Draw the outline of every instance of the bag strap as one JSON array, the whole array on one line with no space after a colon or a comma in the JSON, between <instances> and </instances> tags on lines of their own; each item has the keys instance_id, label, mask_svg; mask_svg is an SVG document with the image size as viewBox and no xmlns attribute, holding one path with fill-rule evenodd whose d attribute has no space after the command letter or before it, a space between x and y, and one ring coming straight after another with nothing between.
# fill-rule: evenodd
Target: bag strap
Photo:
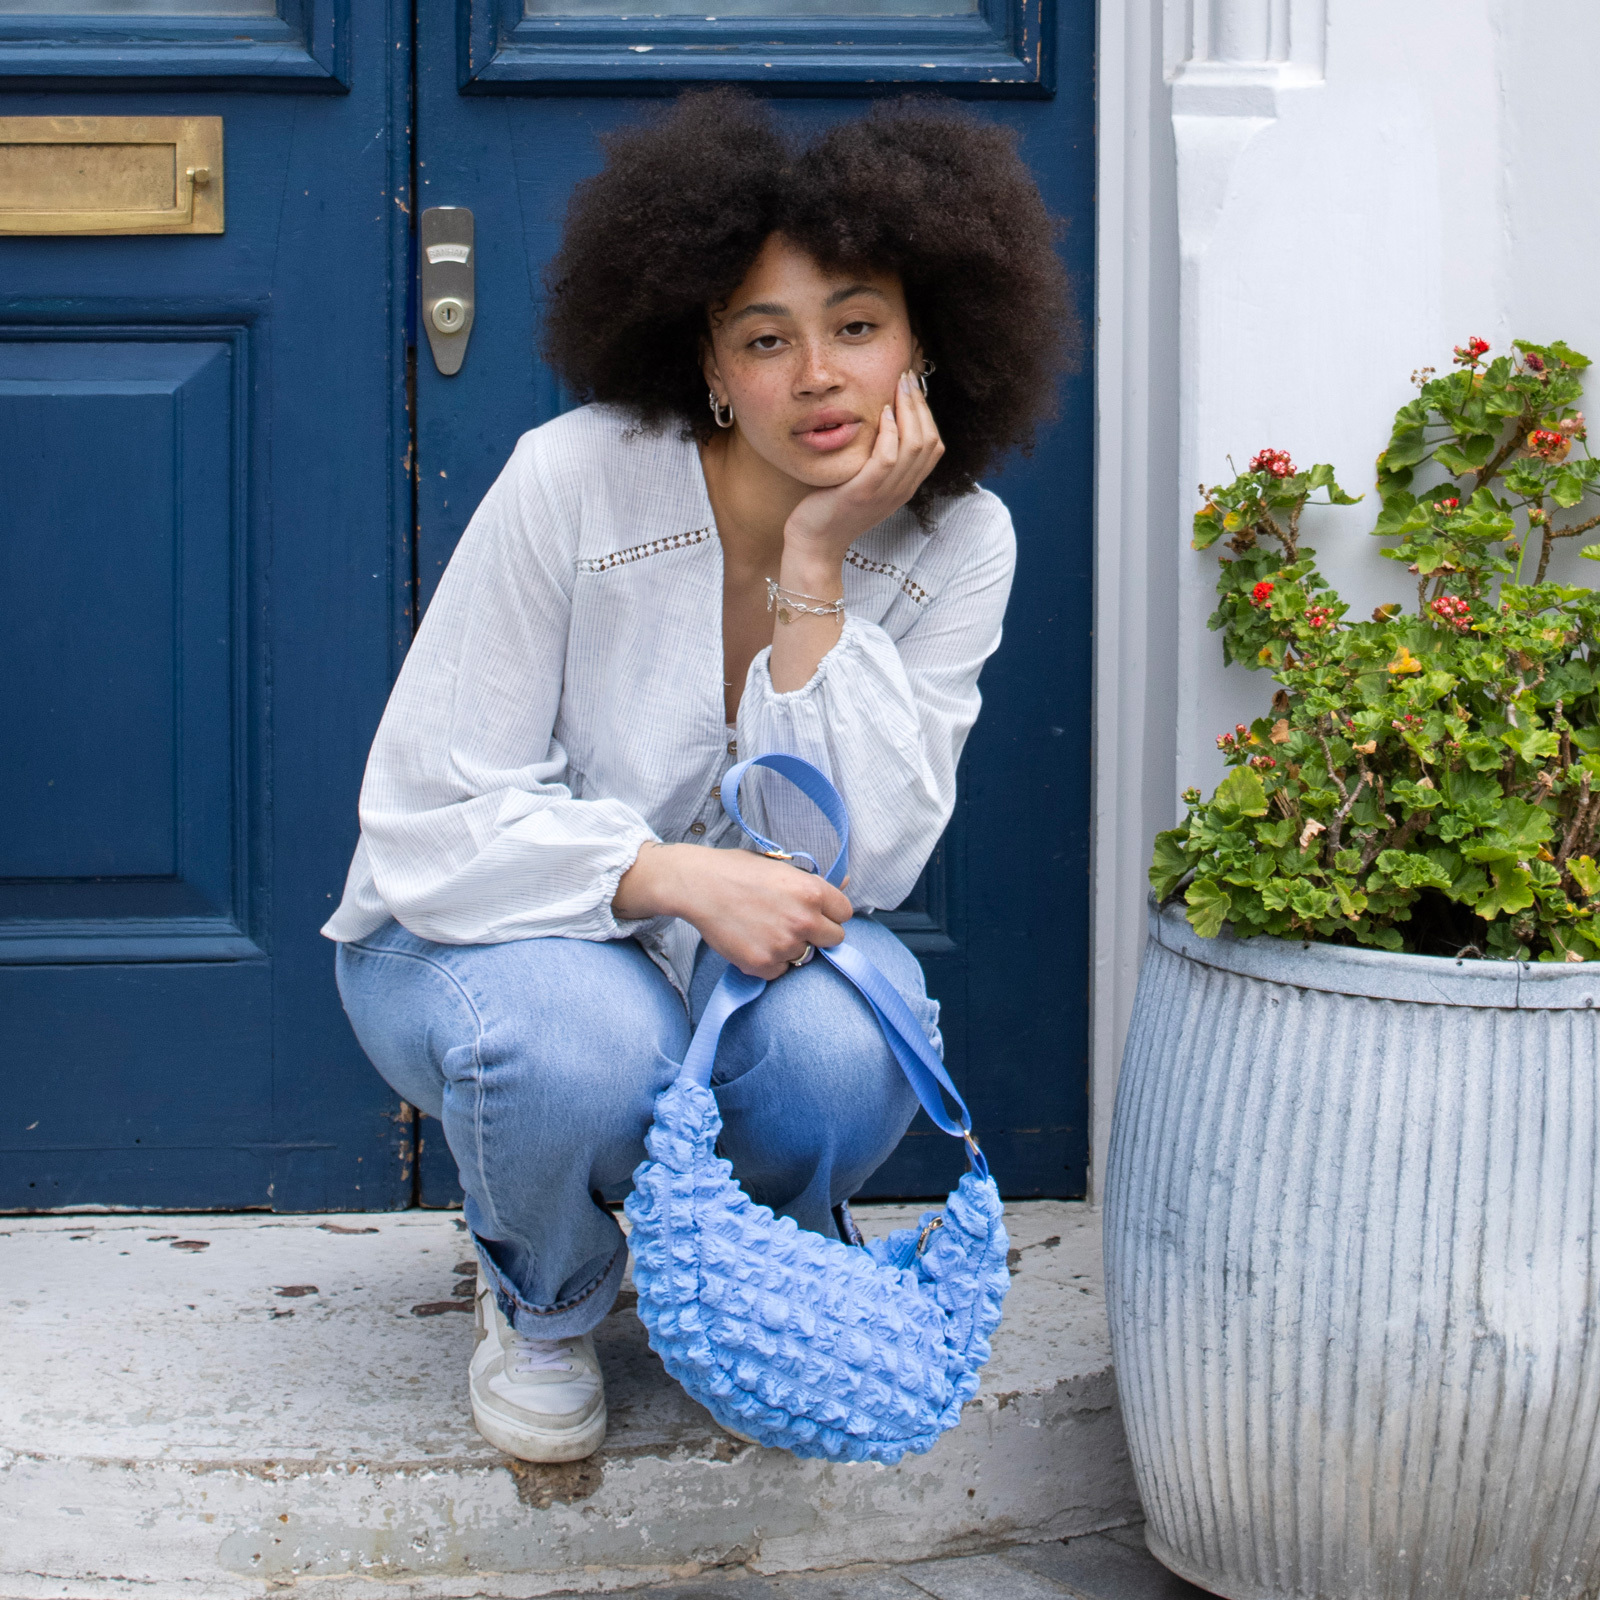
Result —
<instances>
[{"instance_id":1,"label":"bag strap","mask_svg":"<svg viewBox=\"0 0 1600 1600\"><path fill-rule=\"evenodd\" d=\"M855 987L870 1004L888 1043L927 1115L941 1130L966 1142L972 1170L986 1179L988 1166L972 1135L970 1111L916 1018L894 986L868 958L847 943L816 952ZM818 806L836 833L840 845L835 860L823 876L837 888L848 872L849 815L837 790L822 771L797 756L776 752L737 763L722 780L722 799L725 810L764 855L790 861L802 870L819 871L816 860L804 852L786 852L752 828L742 817L738 803L739 784L751 767L764 767L786 778ZM680 1076L708 1088L721 1032L731 1015L765 991L767 981L744 973L730 963L711 995L683 1062ZM958 1110L953 1117L945 1104L946 1095Z\"/></svg>"}]
</instances>

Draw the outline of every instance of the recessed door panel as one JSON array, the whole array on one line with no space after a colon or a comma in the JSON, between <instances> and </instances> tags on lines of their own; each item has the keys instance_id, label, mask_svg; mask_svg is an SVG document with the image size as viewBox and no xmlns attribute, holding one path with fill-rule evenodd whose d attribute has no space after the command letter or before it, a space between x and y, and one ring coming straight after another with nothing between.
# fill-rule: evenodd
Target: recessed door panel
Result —
<instances>
[{"instance_id":1,"label":"recessed door panel","mask_svg":"<svg viewBox=\"0 0 1600 1600\"><path fill-rule=\"evenodd\" d=\"M188 959L235 952L245 933L238 881L249 807L236 760L249 707L235 671L244 620L236 586L235 347L228 339L44 338L0 341L0 458L27 465L0 480L0 717L0 742L12 755L0 768L0 808L10 820L0 839L0 960L72 957L91 920L102 940L122 934L121 956L172 959L163 936L182 938ZM221 949L205 948L207 931L225 941Z\"/></svg>"}]
</instances>

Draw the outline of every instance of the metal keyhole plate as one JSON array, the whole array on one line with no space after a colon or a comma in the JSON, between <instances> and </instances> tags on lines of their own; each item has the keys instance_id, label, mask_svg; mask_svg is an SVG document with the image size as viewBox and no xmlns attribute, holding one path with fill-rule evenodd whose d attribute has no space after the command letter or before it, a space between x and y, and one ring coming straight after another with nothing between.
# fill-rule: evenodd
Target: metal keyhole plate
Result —
<instances>
[{"instance_id":1,"label":"metal keyhole plate","mask_svg":"<svg viewBox=\"0 0 1600 1600\"><path fill-rule=\"evenodd\" d=\"M419 220L419 253L421 299L419 320L440 375L454 376L462 367L476 314L474 217L470 209L458 207L431 207L424 210Z\"/></svg>"}]
</instances>

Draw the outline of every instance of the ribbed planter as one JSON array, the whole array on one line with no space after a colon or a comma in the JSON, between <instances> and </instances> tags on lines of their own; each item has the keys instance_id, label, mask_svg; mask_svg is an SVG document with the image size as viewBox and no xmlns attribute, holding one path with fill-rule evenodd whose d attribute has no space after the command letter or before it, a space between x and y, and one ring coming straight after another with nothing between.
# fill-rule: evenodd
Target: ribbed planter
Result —
<instances>
[{"instance_id":1,"label":"ribbed planter","mask_svg":"<svg viewBox=\"0 0 1600 1600\"><path fill-rule=\"evenodd\" d=\"M1118 1384L1152 1552L1175 1572L1232 1600L1575 1600L1600 1594L1600 1098L1600 966L1467 962L1270 940L1200 939L1174 906L1154 914L1117 1096L1106 1192L1106 1281Z\"/></svg>"}]
</instances>

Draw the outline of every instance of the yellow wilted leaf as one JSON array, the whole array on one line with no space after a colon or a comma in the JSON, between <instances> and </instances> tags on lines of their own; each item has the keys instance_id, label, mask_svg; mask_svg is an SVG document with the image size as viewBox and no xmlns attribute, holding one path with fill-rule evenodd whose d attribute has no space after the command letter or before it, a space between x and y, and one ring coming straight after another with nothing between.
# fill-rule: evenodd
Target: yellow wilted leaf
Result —
<instances>
[{"instance_id":1,"label":"yellow wilted leaf","mask_svg":"<svg viewBox=\"0 0 1600 1600\"><path fill-rule=\"evenodd\" d=\"M1270 732L1271 742L1276 745L1281 745L1289 741L1291 736L1289 721L1285 718L1281 718L1274 722Z\"/></svg>"},{"instance_id":2,"label":"yellow wilted leaf","mask_svg":"<svg viewBox=\"0 0 1600 1600\"><path fill-rule=\"evenodd\" d=\"M1419 673L1423 671L1423 663L1410 653L1408 646L1402 644L1395 659L1388 664L1387 671L1394 675Z\"/></svg>"}]
</instances>

